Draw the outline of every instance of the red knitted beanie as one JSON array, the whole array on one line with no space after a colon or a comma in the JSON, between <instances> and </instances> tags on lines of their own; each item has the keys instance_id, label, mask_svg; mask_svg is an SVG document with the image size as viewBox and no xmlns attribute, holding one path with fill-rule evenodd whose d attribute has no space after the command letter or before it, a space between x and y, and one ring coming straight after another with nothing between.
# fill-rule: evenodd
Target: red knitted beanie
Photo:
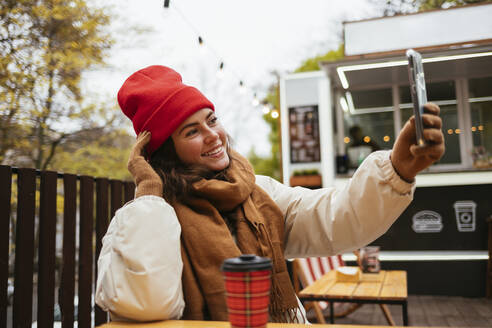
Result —
<instances>
[{"instance_id":1,"label":"red knitted beanie","mask_svg":"<svg viewBox=\"0 0 492 328\"><path fill-rule=\"evenodd\" d=\"M197 111L204 108L214 109L214 105L196 88L183 84L180 74L168 67L155 65L140 70L132 74L123 84L118 93L118 102L124 114L132 120L136 135L143 131L150 131L151 139L146 148L148 157L162 145L180 124Z\"/></svg>"}]
</instances>

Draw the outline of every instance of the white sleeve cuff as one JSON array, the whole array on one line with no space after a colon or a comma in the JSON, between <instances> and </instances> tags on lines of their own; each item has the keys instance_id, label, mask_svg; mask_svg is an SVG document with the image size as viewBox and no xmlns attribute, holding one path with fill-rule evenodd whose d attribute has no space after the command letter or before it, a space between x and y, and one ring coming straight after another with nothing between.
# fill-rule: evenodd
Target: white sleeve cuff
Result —
<instances>
[{"instance_id":1,"label":"white sleeve cuff","mask_svg":"<svg viewBox=\"0 0 492 328\"><path fill-rule=\"evenodd\" d=\"M390 158L391 151L378 151L370 155L377 156L376 162L382 173L382 179L386 182L392 187L394 191L401 195L406 195L411 194L415 186L415 180L413 183L409 183L402 179L399 175L395 170L391 161Z\"/></svg>"}]
</instances>

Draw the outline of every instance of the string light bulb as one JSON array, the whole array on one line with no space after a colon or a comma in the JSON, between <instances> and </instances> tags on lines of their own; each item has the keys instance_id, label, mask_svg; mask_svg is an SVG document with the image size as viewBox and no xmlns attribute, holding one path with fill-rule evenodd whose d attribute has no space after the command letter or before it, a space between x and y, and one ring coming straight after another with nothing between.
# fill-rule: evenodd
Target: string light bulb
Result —
<instances>
[{"instance_id":1,"label":"string light bulb","mask_svg":"<svg viewBox=\"0 0 492 328\"><path fill-rule=\"evenodd\" d=\"M256 107L257 106L259 105L259 101L255 92L253 97L252 104L252 105Z\"/></svg>"},{"instance_id":2,"label":"string light bulb","mask_svg":"<svg viewBox=\"0 0 492 328\"><path fill-rule=\"evenodd\" d=\"M198 36L199 52L202 55L206 54L205 53L205 47L203 39L201 36Z\"/></svg>"},{"instance_id":3,"label":"string light bulb","mask_svg":"<svg viewBox=\"0 0 492 328\"><path fill-rule=\"evenodd\" d=\"M224 63L225 62L221 61L219 66L219 70L217 72L217 76L218 78L222 78L224 75Z\"/></svg>"},{"instance_id":4,"label":"string light bulb","mask_svg":"<svg viewBox=\"0 0 492 328\"><path fill-rule=\"evenodd\" d=\"M239 83L239 92L242 94L244 94L246 90L245 91L245 87L243 82L242 79Z\"/></svg>"},{"instance_id":5,"label":"string light bulb","mask_svg":"<svg viewBox=\"0 0 492 328\"><path fill-rule=\"evenodd\" d=\"M170 14L169 4L170 0L165 0L163 3L163 10L161 11L161 15L164 20L167 20L169 17L171 13Z\"/></svg>"},{"instance_id":6,"label":"string light bulb","mask_svg":"<svg viewBox=\"0 0 492 328\"><path fill-rule=\"evenodd\" d=\"M268 114L270 112L270 108L268 104L264 104L262 110L264 114Z\"/></svg>"},{"instance_id":7,"label":"string light bulb","mask_svg":"<svg viewBox=\"0 0 492 328\"><path fill-rule=\"evenodd\" d=\"M271 116L273 119L277 119L279 117L279 113L278 110L274 109L276 110L272 110L271 112Z\"/></svg>"}]
</instances>

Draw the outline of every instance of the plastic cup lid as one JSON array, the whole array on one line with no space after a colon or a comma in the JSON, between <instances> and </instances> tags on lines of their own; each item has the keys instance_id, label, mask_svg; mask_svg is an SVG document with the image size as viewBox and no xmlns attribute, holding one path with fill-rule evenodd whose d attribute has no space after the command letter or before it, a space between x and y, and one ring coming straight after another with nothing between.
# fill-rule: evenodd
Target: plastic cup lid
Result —
<instances>
[{"instance_id":1,"label":"plastic cup lid","mask_svg":"<svg viewBox=\"0 0 492 328\"><path fill-rule=\"evenodd\" d=\"M246 271L255 271L271 269L272 263L270 259L265 257L260 257L253 254L245 254L238 257L226 259L223 263L221 269L223 271L243 272Z\"/></svg>"}]
</instances>

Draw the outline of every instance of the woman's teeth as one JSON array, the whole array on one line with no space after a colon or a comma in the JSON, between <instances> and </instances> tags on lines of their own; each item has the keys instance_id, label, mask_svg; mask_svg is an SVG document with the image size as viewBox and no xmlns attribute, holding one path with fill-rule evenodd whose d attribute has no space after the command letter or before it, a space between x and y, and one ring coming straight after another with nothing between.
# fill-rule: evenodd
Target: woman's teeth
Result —
<instances>
[{"instance_id":1,"label":"woman's teeth","mask_svg":"<svg viewBox=\"0 0 492 328\"><path fill-rule=\"evenodd\" d=\"M224 147L220 146L216 148L209 152L203 154L202 156L212 156L219 153L219 152L223 150L221 149Z\"/></svg>"}]
</instances>

